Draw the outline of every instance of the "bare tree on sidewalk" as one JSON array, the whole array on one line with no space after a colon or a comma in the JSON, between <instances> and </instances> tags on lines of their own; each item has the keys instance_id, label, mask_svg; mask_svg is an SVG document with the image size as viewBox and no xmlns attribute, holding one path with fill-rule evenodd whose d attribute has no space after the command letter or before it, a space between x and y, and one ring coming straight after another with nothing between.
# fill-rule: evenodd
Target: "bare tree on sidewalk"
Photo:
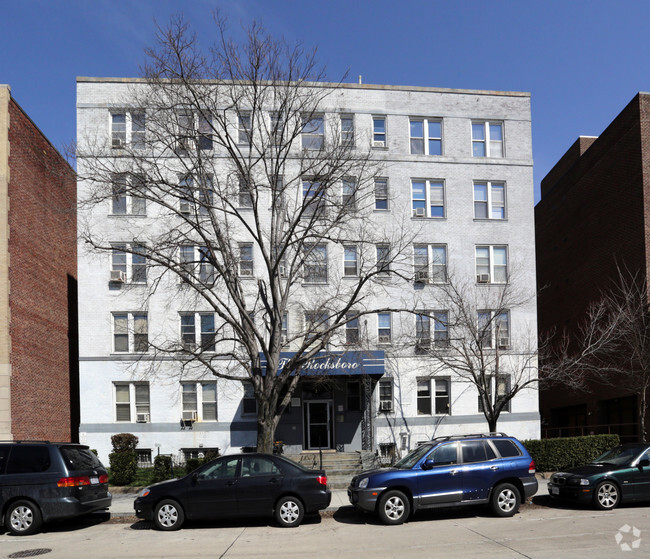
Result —
<instances>
[{"instance_id":1,"label":"bare tree on sidewalk","mask_svg":"<svg viewBox=\"0 0 650 559\"><path fill-rule=\"evenodd\" d=\"M326 77L313 52L271 37L257 23L250 27L243 45L230 41L224 20L216 17L216 43L205 51L181 17L159 30L157 47L148 50L142 79L130 84L122 99L116 99L112 133L109 137L81 129L77 162L81 187L80 234L89 250L112 255L117 281L121 264L128 259L132 276L123 285L126 296L130 283L146 285L141 303L144 307L157 296L189 312L180 312L181 331L163 328L150 331L144 321L134 323L132 335L152 367L162 361L151 357L172 357L183 365L180 371L251 382L257 403L257 449L271 452L277 424L297 385L300 370L322 350L353 345L362 316L387 309L380 296L392 274L398 274L400 259L411 242L406 225L394 219L387 228L375 219L370 210L383 183L376 180L379 169L370 156L370 140L357 132L350 116L326 114L323 106L342 87L336 83L320 83ZM113 214L122 214L120 243L100 218L110 204ZM282 351L292 351L290 358L282 359Z\"/></svg>"}]
</instances>

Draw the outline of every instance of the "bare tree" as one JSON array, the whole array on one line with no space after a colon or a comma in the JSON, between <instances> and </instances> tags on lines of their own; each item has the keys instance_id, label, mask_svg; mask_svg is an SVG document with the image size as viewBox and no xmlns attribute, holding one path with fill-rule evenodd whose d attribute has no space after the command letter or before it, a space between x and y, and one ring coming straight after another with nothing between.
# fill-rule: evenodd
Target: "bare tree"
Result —
<instances>
[{"instance_id":1,"label":"bare tree","mask_svg":"<svg viewBox=\"0 0 650 559\"><path fill-rule=\"evenodd\" d=\"M268 36L260 25L252 25L242 46L230 41L224 21L216 17L217 41L205 52L181 17L159 31L157 48L148 50L142 79L130 86L124 98L115 101L130 113L130 142L124 142L119 131L108 138L83 130L78 149L79 176L84 185L79 233L91 250L115 255L130 254L147 284L146 297L153 298L159 290L173 288L172 300L183 308L209 311L197 340L193 321L205 319L197 312L181 316L181 335L152 335L143 341L149 353L179 360L183 371L252 382L257 402L257 448L269 453L277 424L297 385L300 369L320 352L344 344L340 329L366 314L389 310L377 295L385 288L388 268L398 273L397 262L411 242L406 225L394 219L389 228L379 227L368 210L374 201L377 166L370 158L370 140L350 132L345 120L325 113L324 106L340 85L320 83L325 73L317 64L315 54ZM132 240L115 245L111 232L97 225L97 212L108 203L119 211L128 204L131 214L145 213L149 219L124 219L122 236ZM350 251L354 274L327 264L329 250ZM287 329L287 316L301 317L302 324ZM292 356L280 356L289 348ZM152 367L161 360L149 359Z\"/></svg>"},{"instance_id":2,"label":"bare tree","mask_svg":"<svg viewBox=\"0 0 650 559\"><path fill-rule=\"evenodd\" d=\"M416 335L414 341L416 353L433 357L432 376L445 375L452 371L461 382L465 382L477 390L480 411L484 414L491 432L496 431L498 419L503 411L509 409L510 401L522 390L536 386L539 380L537 372L538 348L534 325L518 324L519 337L513 334L512 319L514 311L525 310L526 305L534 304L534 293L529 293L517 287L518 283L511 279L507 283L478 285L472 281L465 281L450 274L446 283L440 283L440 306L444 311L421 311L416 314ZM445 413L444 409L435 413Z\"/></svg>"},{"instance_id":3,"label":"bare tree","mask_svg":"<svg viewBox=\"0 0 650 559\"><path fill-rule=\"evenodd\" d=\"M557 345L549 365L559 373L580 379L583 389L590 382L613 386L623 386L638 397L638 426L640 439L645 442L647 435L646 426L647 393L650 386L650 311L648 307L648 289L645 277L641 272L632 272L626 268L618 267L618 272L610 287L601 293L600 297L590 305L576 335L571 337L565 334Z\"/></svg>"}]
</instances>

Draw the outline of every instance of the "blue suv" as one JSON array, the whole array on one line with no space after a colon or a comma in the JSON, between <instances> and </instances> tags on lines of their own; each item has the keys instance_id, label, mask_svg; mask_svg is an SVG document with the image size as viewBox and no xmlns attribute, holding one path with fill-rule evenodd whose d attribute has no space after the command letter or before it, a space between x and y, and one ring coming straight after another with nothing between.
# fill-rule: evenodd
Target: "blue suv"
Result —
<instances>
[{"instance_id":1,"label":"blue suv","mask_svg":"<svg viewBox=\"0 0 650 559\"><path fill-rule=\"evenodd\" d=\"M365 471L353 478L348 489L348 497L355 508L377 514L385 524L401 524L413 513L422 509L481 504L489 504L497 516L508 517L517 513L520 503L537 493L538 484L535 475L535 464L528 452L518 440L503 434L481 434L436 438L419 446L390 468Z\"/></svg>"}]
</instances>

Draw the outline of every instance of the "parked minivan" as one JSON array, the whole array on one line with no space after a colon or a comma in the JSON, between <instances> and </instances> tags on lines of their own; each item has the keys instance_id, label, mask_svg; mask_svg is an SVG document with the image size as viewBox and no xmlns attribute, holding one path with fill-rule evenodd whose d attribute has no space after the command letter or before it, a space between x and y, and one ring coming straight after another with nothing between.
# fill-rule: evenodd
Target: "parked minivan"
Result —
<instances>
[{"instance_id":1,"label":"parked minivan","mask_svg":"<svg viewBox=\"0 0 650 559\"><path fill-rule=\"evenodd\" d=\"M109 508L113 498L108 490L108 474L101 462L88 446L72 443L53 443L45 441L14 441L0 443L0 516L7 530L16 535L28 535L39 531L43 523L66 519Z\"/></svg>"}]
</instances>

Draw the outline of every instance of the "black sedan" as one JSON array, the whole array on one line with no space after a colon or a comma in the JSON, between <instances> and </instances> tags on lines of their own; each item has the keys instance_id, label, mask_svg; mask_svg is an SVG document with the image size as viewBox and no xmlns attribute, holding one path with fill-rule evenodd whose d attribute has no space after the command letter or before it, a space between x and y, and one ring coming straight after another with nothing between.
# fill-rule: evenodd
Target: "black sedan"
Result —
<instances>
[{"instance_id":1,"label":"black sedan","mask_svg":"<svg viewBox=\"0 0 650 559\"><path fill-rule=\"evenodd\" d=\"M204 465L183 478L166 481L145 488L135 500L134 507L137 517L152 521L156 528L167 531L179 529L185 520L211 520L223 518L266 516L273 515L281 527L298 527L306 514L315 513L330 506L331 494L327 486L327 478L324 470L309 470L292 461L281 456L261 454L239 454L223 456Z\"/></svg>"},{"instance_id":2,"label":"black sedan","mask_svg":"<svg viewBox=\"0 0 650 559\"><path fill-rule=\"evenodd\" d=\"M591 505L602 510L612 510L622 502L650 501L650 444L634 443L616 447L608 451L589 464L553 474L548 485L549 494L553 497Z\"/></svg>"}]
</instances>

